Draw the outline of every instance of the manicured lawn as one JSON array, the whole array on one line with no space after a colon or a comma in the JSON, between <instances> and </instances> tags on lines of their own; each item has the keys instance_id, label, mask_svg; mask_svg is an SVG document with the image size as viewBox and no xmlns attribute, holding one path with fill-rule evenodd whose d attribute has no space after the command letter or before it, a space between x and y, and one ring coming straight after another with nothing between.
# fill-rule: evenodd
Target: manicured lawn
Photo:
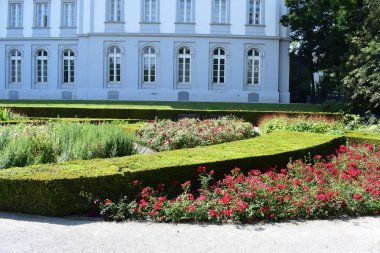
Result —
<instances>
[{"instance_id":1,"label":"manicured lawn","mask_svg":"<svg viewBox=\"0 0 380 253\"><path fill-rule=\"evenodd\" d=\"M263 104L241 103L219 103L197 102L163 102L141 101L59 101L37 100L0 100L0 106L15 107L48 107L71 108L105 108L128 109L155 109L168 110L172 109L177 110L183 109L198 110L222 110L245 111L267 111L290 112L319 112L323 111L322 105L298 104Z\"/></svg>"}]
</instances>

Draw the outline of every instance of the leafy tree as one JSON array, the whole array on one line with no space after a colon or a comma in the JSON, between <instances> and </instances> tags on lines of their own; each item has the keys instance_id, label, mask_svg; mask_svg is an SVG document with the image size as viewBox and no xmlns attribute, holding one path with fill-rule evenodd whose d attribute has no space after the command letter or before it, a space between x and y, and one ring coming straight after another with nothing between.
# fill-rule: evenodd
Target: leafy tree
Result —
<instances>
[{"instance_id":1,"label":"leafy tree","mask_svg":"<svg viewBox=\"0 0 380 253\"><path fill-rule=\"evenodd\" d=\"M360 30L356 31L349 39L351 55L346 65L349 71L343 82L344 86L349 93L351 104L356 108L363 111L380 114L380 0L367 0L364 8L367 9L368 14L364 21L363 25Z\"/></svg>"},{"instance_id":2,"label":"leafy tree","mask_svg":"<svg viewBox=\"0 0 380 253\"><path fill-rule=\"evenodd\" d=\"M379 60L380 0L285 0L285 4L289 9L289 14L284 16L281 21L282 24L291 28L291 36L296 48L297 54L308 61L312 72L323 71L329 76L334 85L323 85L321 89L338 89L343 88L348 95L352 105L374 112L379 112L380 94ZM322 94L327 94L327 90L318 90Z\"/></svg>"}]
</instances>

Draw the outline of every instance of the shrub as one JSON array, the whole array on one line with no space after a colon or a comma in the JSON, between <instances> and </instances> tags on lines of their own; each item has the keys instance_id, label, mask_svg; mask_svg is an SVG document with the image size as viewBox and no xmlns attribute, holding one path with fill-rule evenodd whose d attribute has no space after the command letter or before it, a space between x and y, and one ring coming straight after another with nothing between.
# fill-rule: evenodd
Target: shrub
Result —
<instances>
[{"instance_id":1,"label":"shrub","mask_svg":"<svg viewBox=\"0 0 380 253\"><path fill-rule=\"evenodd\" d=\"M261 133L269 133L275 130L285 130L303 132L320 133L324 133L342 135L344 134L344 123L325 117L306 117L302 116L294 117L289 117L285 115L278 115L276 116L272 116L264 117L260 120L259 125Z\"/></svg>"},{"instance_id":2,"label":"shrub","mask_svg":"<svg viewBox=\"0 0 380 253\"><path fill-rule=\"evenodd\" d=\"M251 138L256 135L252 124L230 117L225 117L217 119L210 119L202 121L198 119L182 119L177 122L174 122L170 120L159 120L147 123L136 132L143 145L155 149L159 151L180 149L187 148L193 148L199 146L206 146Z\"/></svg>"},{"instance_id":3,"label":"shrub","mask_svg":"<svg viewBox=\"0 0 380 253\"><path fill-rule=\"evenodd\" d=\"M49 123L45 125L33 125L21 124L10 126L4 126L0 127L0 169L12 167L21 167L34 164L45 163L53 163L74 160L86 160L96 158L105 158L126 156L134 153L133 146L131 137L127 135L123 129L114 125L106 124L97 125L74 123Z\"/></svg>"},{"instance_id":4,"label":"shrub","mask_svg":"<svg viewBox=\"0 0 380 253\"><path fill-rule=\"evenodd\" d=\"M0 121L3 121L18 120L25 118L21 116L21 115L13 113L13 111L7 108L0 108Z\"/></svg>"},{"instance_id":5,"label":"shrub","mask_svg":"<svg viewBox=\"0 0 380 253\"><path fill-rule=\"evenodd\" d=\"M228 176L212 185L214 170L207 173L205 167L198 167L200 187L190 192L191 181L187 181L181 185L183 193L173 198L168 198L162 190L162 186L158 188L145 187L141 191L136 201L130 201L123 199L115 203L111 200L101 201L97 200L100 212L105 220L145 219L163 222L177 222L198 221L221 222L232 221L249 223L260 220L276 220L322 218L327 218L344 215L375 215L380 213L380 149L371 145L353 146L349 147L342 145L337 156L332 155L326 162L320 155L315 156L312 163L306 163L299 160L288 164L287 168L280 171L272 170L265 173L254 170L245 175L236 168ZM136 187L141 186L140 182L134 181Z\"/></svg>"}]
</instances>

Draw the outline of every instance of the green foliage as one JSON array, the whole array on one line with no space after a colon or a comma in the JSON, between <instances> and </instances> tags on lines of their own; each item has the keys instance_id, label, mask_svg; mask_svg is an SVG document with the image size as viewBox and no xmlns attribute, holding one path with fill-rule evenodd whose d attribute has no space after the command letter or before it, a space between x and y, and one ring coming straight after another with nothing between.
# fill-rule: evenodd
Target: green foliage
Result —
<instances>
[{"instance_id":1,"label":"green foliage","mask_svg":"<svg viewBox=\"0 0 380 253\"><path fill-rule=\"evenodd\" d=\"M206 120L192 119L185 118L175 122L168 120L157 120L153 122L147 123L136 132L142 145L152 148L159 151L180 149L187 148L193 148L199 146L206 146L251 138L256 135L252 124L235 118L227 117L216 119L210 119Z\"/></svg>"},{"instance_id":2,"label":"green foliage","mask_svg":"<svg viewBox=\"0 0 380 253\"><path fill-rule=\"evenodd\" d=\"M13 111L11 109L7 108L0 108L0 122L3 121L20 120L24 118L20 115L13 113Z\"/></svg>"},{"instance_id":3,"label":"green foliage","mask_svg":"<svg viewBox=\"0 0 380 253\"><path fill-rule=\"evenodd\" d=\"M0 127L0 169L12 167L21 167L29 165L44 163L53 163L74 160L84 160L96 158L104 158L125 156L133 153L133 144L130 136L127 135L123 129L114 125L106 124L97 125L74 123L49 123L45 125L32 125L22 124Z\"/></svg>"},{"instance_id":4,"label":"green foliage","mask_svg":"<svg viewBox=\"0 0 380 253\"><path fill-rule=\"evenodd\" d=\"M240 167L244 171L259 168L265 168L275 166L284 166L288 163L290 156L294 159L302 158L309 153L329 154L339 145L344 143L344 139L334 136L317 134L281 131L277 131L270 134L252 139L198 148L162 152L154 154L140 155L108 159L98 159L86 161L76 161L58 164L37 165L26 168L15 168L0 170L0 210L57 216L66 215L83 211L84 200L79 193L88 192L100 197L117 199L126 195L131 196L136 189L132 182L137 179L151 186L155 182L160 182L164 184L170 184L174 179L182 182L189 179L194 179L197 168L204 165L211 169L215 169L215 176L220 178L228 172L229 168Z\"/></svg>"},{"instance_id":5,"label":"green foliage","mask_svg":"<svg viewBox=\"0 0 380 253\"><path fill-rule=\"evenodd\" d=\"M331 119L320 117L313 117L309 118L303 117L298 117L292 118L284 116L279 116L277 117L266 117L261 120L259 125L260 127L260 131L265 134L269 133L275 130L285 130L302 132L321 133L327 133L331 134L344 135L344 124L340 122Z\"/></svg>"}]
</instances>

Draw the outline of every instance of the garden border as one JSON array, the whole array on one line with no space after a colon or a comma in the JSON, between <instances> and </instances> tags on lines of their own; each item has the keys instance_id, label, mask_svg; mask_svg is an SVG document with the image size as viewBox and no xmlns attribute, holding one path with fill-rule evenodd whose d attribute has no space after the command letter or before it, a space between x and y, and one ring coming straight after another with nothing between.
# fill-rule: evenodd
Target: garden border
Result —
<instances>
[{"instance_id":1,"label":"garden border","mask_svg":"<svg viewBox=\"0 0 380 253\"><path fill-rule=\"evenodd\" d=\"M290 157L297 159L302 158L310 153L327 155L334 151L337 147L345 141L345 137L317 134L282 131L276 131L271 134L247 140L185 150L168 151L149 155L138 155L120 158L89 160L91 161L77 161L59 164L43 165L37 165L26 168L13 168L0 171L0 210L55 216L62 216L80 212L84 210L83 199L78 193L87 192L95 194L101 197L108 197L117 198L127 194L131 195L134 189L131 183L135 180L140 180L148 185L156 183L169 183L174 180L183 181L197 178L195 171L198 167L205 165L209 169L215 169L215 177L221 177L235 167L240 167L244 172L253 169L262 169L276 165L285 166Z\"/></svg>"}]
</instances>

